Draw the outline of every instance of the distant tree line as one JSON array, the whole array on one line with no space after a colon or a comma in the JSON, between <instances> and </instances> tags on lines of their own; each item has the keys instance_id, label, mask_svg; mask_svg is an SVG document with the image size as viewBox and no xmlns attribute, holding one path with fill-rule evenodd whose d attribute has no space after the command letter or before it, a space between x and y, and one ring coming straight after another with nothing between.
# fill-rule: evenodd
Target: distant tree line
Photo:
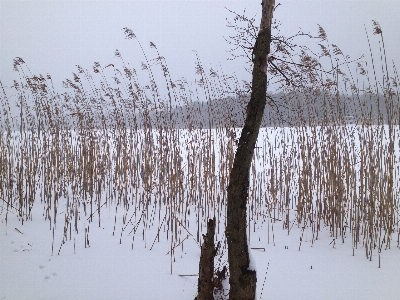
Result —
<instances>
[{"instance_id":1,"label":"distant tree line","mask_svg":"<svg viewBox=\"0 0 400 300\"><path fill-rule=\"evenodd\" d=\"M289 93L281 92L267 95L267 104L261 126L266 127L308 126L313 125L319 126L328 125L359 124L390 124L399 125L399 101L396 97L392 97L381 94L372 94L368 93L353 95L337 95L315 92L306 94L294 91ZM202 129L228 127L243 127L246 105L249 100L248 96L241 95L205 102L197 101L189 102L188 105L167 107L155 110L144 108L134 110L116 109L112 107L103 107L100 114L96 114L96 110L92 110L87 114L76 115L64 111L63 121L59 125L72 127L79 122L87 123L93 128L102 128L106 126L115 126L117 122L124 122L126 128L141 128L149 125L155 127L161 123L168 127L179 128ZM20 126L19 116L14 116L13 128L17 130ZM41 125L37 119L35 123L43 128L47 127L41 119ZM34 113L31 118L35 117Z\"/></svg>"}]
</instances>

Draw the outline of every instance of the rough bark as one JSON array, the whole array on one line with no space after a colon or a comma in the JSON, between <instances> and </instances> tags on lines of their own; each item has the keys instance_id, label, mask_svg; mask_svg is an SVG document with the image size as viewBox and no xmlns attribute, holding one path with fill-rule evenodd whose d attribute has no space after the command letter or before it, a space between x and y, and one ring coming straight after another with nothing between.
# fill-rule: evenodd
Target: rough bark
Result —
<instances>
[{"instance_id":1,"label":"rough bark","mask_svg":"<svg viewBox=\"0 0 400 300\"><path fill-rule=\"evenodd\" d=\"M214 298L213 294L214 288L214 282L213 278L214 272L214 258L217 251L214 246L215 224L215 218L213 219L209 219L207 226L207 234L203 235L204 241L201 247L201 253L199 265L198 293L198 294L195 300L213 300Z\"/></svg>"},{"instance_id":2,"label":"rough bark","mask_svg":"<svg viewBox=\"0 0 400 300\"><path fill-rule=\"evenodd\" d=\"M228 255L230 275L230 287L229 300L240 300L255 299L256 287L256 283L257 279L255 270L249 270L249 249L247 244L246 225L246 213L249 183L249 177L251 162L253 157L255 145L257 140L266 102L266 85L267 79L266 72L268 55L270 51L272 14L275 2L274 0L263 0L262 5L262 17L260 29L253 51L252 91L250 100L247 106L245 123L240 138L229 180L227 206L227 225L226 232L228 243Z\"/></svg>"}]
</instances>

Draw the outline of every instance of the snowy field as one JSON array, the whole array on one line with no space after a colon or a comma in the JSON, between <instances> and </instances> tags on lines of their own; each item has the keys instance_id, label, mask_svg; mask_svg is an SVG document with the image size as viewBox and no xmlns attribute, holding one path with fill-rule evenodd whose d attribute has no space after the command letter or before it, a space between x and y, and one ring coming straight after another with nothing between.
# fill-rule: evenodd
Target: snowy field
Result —
<instances>
[{"instance_id":1,"label":"snowy field","mask_svg":"<svg viewBox=\"0 0 400 300\"><path fill-rule=\"evenodd\" d=\"M6 228L3 221L1 227L0 251L1 255L0 264L1 299L172 299L194 299L197 289L197 276L179 276L197 274L200 251L196 242L192 238L185 241L183 250L180 248L175 251L175 261L172 266L172 276L170 272L170 256L166 255L169 250L168 243L156 244L152 250L145 248L143 240L138 238L132 251L131 241L119 244L119 236L112 236L113 218L111 213L104 221L104 229L96 226L90 227L90 247L85 248L83 234L78 235L74 251L73 240L64 245L60 255L51 254L52 237L47 223L43 221L39 210L36 220L21 226L18 221L10 222ZM365 258L365 249L358 249L352 257L351 241L347 241L343 244L339 241L334 248L328 229L324 230L321 239L312 244L309 236L305 236L299 252L301 230L296 228L288 235L278 222L270 233L270 241L268 245L268 230L265 225L254 234L250 247L265 248L265 250L250 250L256 262L258 281L257 291L258 299L397 299L400 293L400 288L397 282L400 271L400 251L396 246L381 253L381 268L378 268L378 253L374 254L371 262ZM58 237L55 243L56 253L61 243Z\"/></svg>"},{"instance_id":2,"label":"snowy field","mask_svg":"<svg viewBox=\"0 0 400 300\"><path fill-rule=\"evenodd\" d=\"M194 299L197 291L197 277L201 243L207 218L215 216L217 221L216 240L223 243L215 259L216 270L228 264L224 231L227 176L235 149L235 138L240 132L219 130L190 132L181 130L164 136L156 131L131 134L112 133L108 136L98 133L81 137L75 133L47 137L16 133L12 136L3 135L2 148L0 250L0 299ZM399 128L380 126L363 127L350 125L346 127L288 129L263 129L259 138L252 168L248 207L250 248L257 270L257 299L399 299L400 287L396 283L400 273L399 222ZM216 299L227 299L229 287L225 281L223 294L214 295Z\"/></svg>"}]
</instances>

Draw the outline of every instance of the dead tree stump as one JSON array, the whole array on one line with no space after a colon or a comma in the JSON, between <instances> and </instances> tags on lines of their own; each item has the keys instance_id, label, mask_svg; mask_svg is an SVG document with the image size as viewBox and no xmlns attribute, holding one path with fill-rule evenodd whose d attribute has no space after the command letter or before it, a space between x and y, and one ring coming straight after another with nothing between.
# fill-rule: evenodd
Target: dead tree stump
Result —
<instances>
[{"instance_id":1,"label":"dead tree stump","mask_svg":"<svg viewBox=\"0 0 400 300\"><path fill-rule=\"evenodd\" d=\"M198 291L198 294L195 300L213 300L214 298L213 294L214 288L214 284L213 280L214 274L214 258L216 254L217 250L214 245L215 227L215 216L214 219L209 219L207 225L207 234L203 235L204 241L201 247L201 253L199 265Z\"/></svg>"}]
</instances>

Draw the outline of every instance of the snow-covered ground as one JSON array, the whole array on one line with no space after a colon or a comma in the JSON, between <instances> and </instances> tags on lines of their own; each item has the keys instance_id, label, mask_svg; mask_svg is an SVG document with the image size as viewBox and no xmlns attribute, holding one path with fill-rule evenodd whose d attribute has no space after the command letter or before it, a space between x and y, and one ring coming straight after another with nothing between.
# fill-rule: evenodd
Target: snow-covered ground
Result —
<instances>
[{"instance_id":1,"label":"snow-covered ground","mask_svg":"<svg viewBox=\"0 0 400 300\"><path fill-rule=\"evenodd\" d=\"M41 203L39 192L32 213L32 220L22 222L16 210L10 207L6 213L6 201L1 201L0 209L0 299L194 299L197 291L197 277L200 252L197 230L205 234L206 228L197 221L213 215L212 208L219 207L217 214L218 226L216 238L222 245L215 260L216 268L226 265L227 251L224 242L224 206L212 204L204 208L188 202L186 208L178 204L160 205L152 200L144 211L143 199L125 208L106 200L101 208L101 216L95 210L92 221L88 211L84 213L81 204L76 232L74 228L74 221L67 212L71 205L63 196L59 199L56 225L46 217L46 203ZM321 228L317 241L310 227L303 227L297 223L294 211L290 211L290 235L281 221L265 216L266 211L261 206L269 203L253 200L255 205L260 205L251 216L249 233L251 253L257 270L257 299L400 299L400 288L397 283L400 273L400 254L398 225L392 234L391 249L385 250L385 243L381 253L374 249L370 260L366 258L366 251L361 241L357 244L357 249L353 249L352 235L347 228L345 236L334 240L328 227ZM282 138L277 133L266 137L262 135L257 146L276 145L289 136L295 141L296 137L289 133ZM282 147L275 146L271 157L282 155ZM255 166L260 173L258 162L268 160L260 154L256 160ZM255 199L264 193L252 187ZM297 190L296 186L291 186L294 194ZM215 166L220 167L217 156ZM229 291L225 281L225 294ZM400 160L396 156L395 165Z\"/></svg>"},{"instance_id":2,"label":"snow-covered ground","mask_svg":"<svg viewBox=\"0 0 400 300\"><path fill-rule=\"evenodd\" d=\"M0 240L0 299L190 299L194 299L197 289L197 276L180 276L197 274L200 251L196 241L190 237L184 243L184 248L177 247L171 273L171 260L168 243L155 243L152 250L144 247L144 241L137 235L132 249L132 240L119 242L119 235L112 236L114 219L111 211L100 228L94 224L90 227L89 240L90 247L85 248L84 233L78 234L75 240L69 240L62 247L58 256L62 236L55 237L53 256L52 253L52 235L47 222L43 221L39 212L32 222L26 222L23 226L11 216L6 227L2 217ZM256 263L258 283L257 290L257 299L399 299L400 288L397 282L400 274L400 250L394 242L391 250L385 250L381 253L379 269L378 252L373 255L372 262L365 258L365 248L359 248L352 254L351 241L333 243L328 230L324 230L319 240L312 244L310 237L305 234L300 247L301 230L294 226L289 236L282 226L279 221L272 227L270 223L269 242L267 224L252 234L250 248L264 248L251 250ZM218 256L215 261L218 266Z\"/></svg>"}]
</instances>

